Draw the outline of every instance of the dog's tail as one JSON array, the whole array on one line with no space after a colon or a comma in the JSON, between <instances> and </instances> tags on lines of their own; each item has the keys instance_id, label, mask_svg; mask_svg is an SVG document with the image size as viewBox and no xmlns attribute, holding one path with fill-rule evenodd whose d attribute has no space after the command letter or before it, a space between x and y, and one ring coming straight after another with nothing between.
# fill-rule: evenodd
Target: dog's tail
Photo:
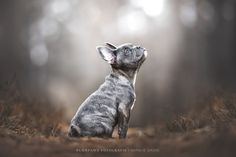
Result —
<instances>
[{"instance_id":1,"label":"dog's tail","mask_svg":"<svg viewBox=\"0 0 236 157\"><path fill-rule=\"evenodd\" d=\"M80 135L80 128L77 126L73 124L71 124L69 129L68 136L73 137L79 137Z\"/></svg>"}]
</instances>

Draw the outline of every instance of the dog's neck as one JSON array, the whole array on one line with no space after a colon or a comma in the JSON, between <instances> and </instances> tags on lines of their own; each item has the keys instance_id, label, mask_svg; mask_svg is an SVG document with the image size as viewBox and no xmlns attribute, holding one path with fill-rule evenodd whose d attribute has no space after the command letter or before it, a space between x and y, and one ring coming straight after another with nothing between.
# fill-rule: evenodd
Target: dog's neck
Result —
<instances>
[{"instance_id":1,"label":"dog's neck","mask_svg":"<svg viewBox=\"0 0 236 157\"><path fill-rule=\"evenodd\" d=\"M136 78L138 70L124 70L113 68L112 67L112 72L118 75L122 75L123 76L130 81L130 82L133 86L134 89L135 86Z\"/></svg>"}]
</instances>

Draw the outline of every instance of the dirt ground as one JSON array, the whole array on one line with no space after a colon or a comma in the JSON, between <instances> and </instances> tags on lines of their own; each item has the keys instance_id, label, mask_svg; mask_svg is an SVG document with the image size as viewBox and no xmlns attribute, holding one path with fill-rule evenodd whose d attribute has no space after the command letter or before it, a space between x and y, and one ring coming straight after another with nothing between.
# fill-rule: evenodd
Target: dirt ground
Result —
<instances>
[{"instance_id":1,"label":"dirt ground","mask_svg":"<svg viewBox=\"0 0 236 157\"><path fill-rule=\"evenodd\" d=\"M218 132L214 129L207 127L186 132L176 133L167 133L163 131L152 128L148 128L144 129L140 128L130 128L128 134L128 138L124 140L119 140L116 135L112 139L90 138L70 138L66 136L66 126L61 126L63 131L58 136L38 135L27 135L23 129L19 132L1 127L0 132L0 156L6 157L11 156L76 156L80 155L87 156L99 155L104 156L112 155L119 156L142 156L146 155L151 156L214 156L235 156L236 150L236 123L233 123L228 129L224 128ZM29 130L25 128L25 130L31 131Z\"/></svg>"},{"instance_id":2,"label":"dirt ground","mask_svg":"<svg viewBox=\"0 0 236 157\"><path fill-rule=\"evenodd\" d=\"M232 101L225 101L225 98L214 97L204 110L183 116L179 116L168 123L150 126L143 128L129 128L127 138L119 141L116 129L111 139L93 138L83 137L85 138L69 138L67 135L68 122L63 119L63 110L56 110L48 104L45 108L45 102L32 101L24 98L16 90L6 89L2 87L0 101L0 157L29 156L57 157L64 156L70 157L82 155L86 157L95 155L106 156L157 156L174 157L172 156L192 157L207 156L212 157L231 156L235 156L236 152L236 115L235 100L233 97Z\"/></svg>"}]
</instances>

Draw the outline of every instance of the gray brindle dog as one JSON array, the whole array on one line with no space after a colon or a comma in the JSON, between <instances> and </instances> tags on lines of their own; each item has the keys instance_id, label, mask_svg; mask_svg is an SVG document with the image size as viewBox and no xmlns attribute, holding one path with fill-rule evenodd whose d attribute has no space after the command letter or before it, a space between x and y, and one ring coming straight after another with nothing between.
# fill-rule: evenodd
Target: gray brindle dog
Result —
<instances>
[{"instance_id":1,"label":"gray brindle dog","mask_svg":"<svg viewBox=\"0 0 236 157\"><path fill-rule=\"evenodd\" d=\"M127 133L128 128L128 124L130 117L130 112L133 107L136 97L134 87L137 73L140 67L145 60L147 56L147 51L143 48L139 46L135 46L131 44L124 44L118 47L115 46L109 43L106 43L106 46L100 46L96 48L104 60L110 64L112 69L112 73L106 77L105 82L92 94L82 103L77 112L71 121L71 124L69 130L69 136L74 137L90 136L105 137L111 137L115 126L118 124L118 132L119 138L125 138Z\"/></svg>"}]
</instances>

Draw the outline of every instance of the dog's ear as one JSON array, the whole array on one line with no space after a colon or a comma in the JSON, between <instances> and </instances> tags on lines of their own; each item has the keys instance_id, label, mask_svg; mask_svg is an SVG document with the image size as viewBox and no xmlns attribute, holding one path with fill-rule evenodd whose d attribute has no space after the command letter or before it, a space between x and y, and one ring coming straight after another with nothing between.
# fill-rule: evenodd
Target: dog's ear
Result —
<instances>
[{"instance_id":1,"label":"dog's ear","mask_svg":"<svg viewBox=\"0 0 236 157\"><path fill-rule=\"evenodd\" d=\"M117 47L110 43L106 42L105 44L110 48L113 49L117 49Z\"/></svg>"},{"instance_id":2,"label":"dog's ear","mask_svg":"<svg viewBox=\"0 0 236 157\"><path fill-rule=\"evenodd\" d=\"M114 52L115 52L115 51L105 46L97 46L96 48L100 54L102 58L110 64L115 64L116 56Z\"/></svg>"}]
</instances>

